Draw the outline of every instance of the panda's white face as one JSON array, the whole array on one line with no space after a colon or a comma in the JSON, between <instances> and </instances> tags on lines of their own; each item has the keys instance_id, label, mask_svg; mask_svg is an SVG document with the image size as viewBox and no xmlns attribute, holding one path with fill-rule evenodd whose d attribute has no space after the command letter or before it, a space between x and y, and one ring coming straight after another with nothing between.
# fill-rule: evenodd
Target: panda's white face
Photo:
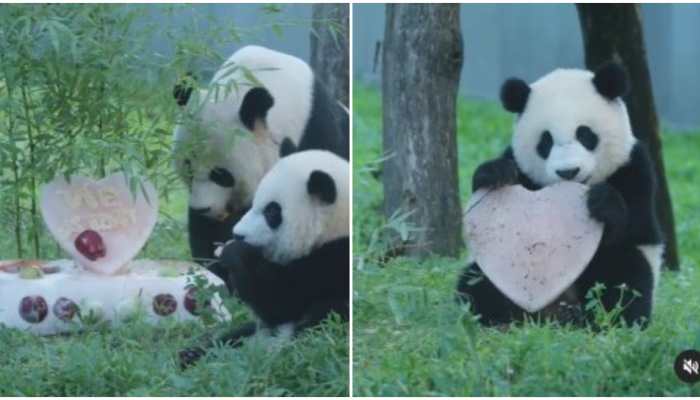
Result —
<instances>
[{"instance_id":1,"label":"panda's white face","mask_svg":"<svg viewBox=\"0 0 700 400\"><path fill-rule=\"evenodd\" d=\"M544 186L565 180L574 181L590 185L603 181L628 160L632 148L636 140L632 133L626 107L620 98L611 99L601 96L592 82L594 75L591 71L558 69L546 75L531 85L525 108L515 123L512 146L515 160L525 174L537 184Z\"/></svg>"},{"instance_id":2,"label":"panda's white face","mask_svg":"<svg viewBox=\"0 0 700 400\"><path fill-rule=\"evenodd\" d=\"M189 188L189 206L193 211L210 218L222 220L231 214L237 214L250 205L255 189L265 173L277 159L277 148L263 120L255 121L251 130L240 119L239 113L231 112L241 106L232 103L240 103L235 96L230 96L223 102L206 96L207 92L201 91L199 95L198 108L189 108L192 113L186 122L177 126L175 130L175 163L176 169Z\"/></svg>"},{"instance_id":3,"label":"panda's white face","mask_svg":"<svg viewBox=\"0 0 700 400\"><path fill-rule=\"evenodd\" d=\"M206 217L220 219L231 213L238 214L250 205L256 188L263 176L278 159L278 147L286 137L299 144L309 119L313 104L314 75L307 63L296 57L259 46L245 46L230 56L213 76L207 90L193 91L186 82L176 85L173 93L177 102L190 117L190 123L177 125L175 132L176 150L194 142L191 151L175 156L176 169L190 187L190 207ZM228 174L234 179L216 179ZM233 180L233 186L220 183Z\"/></svg>"},{"instance_id":4,"label":"panda's white face","mask_svg":"<svg viewBox=\"0 0 700 400\"><path fill-rule=\"evenodd\" d=\"M348 162L330 152L318 150L309 150L293 154L281 159L262 180L255 194L252 207L233 228L234 240L242 240L249 244L260 248L264 256L270 261L284 265L295 259L308 255L311 251L328 242L349 235L349 166Z\"/></svg>"}]
</instances>

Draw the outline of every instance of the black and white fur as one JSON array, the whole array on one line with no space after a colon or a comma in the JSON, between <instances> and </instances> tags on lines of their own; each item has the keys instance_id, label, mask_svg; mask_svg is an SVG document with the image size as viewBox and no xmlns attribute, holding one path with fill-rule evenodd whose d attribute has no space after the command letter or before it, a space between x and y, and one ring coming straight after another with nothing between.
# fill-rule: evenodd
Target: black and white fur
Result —
<instances>
[{"instance_id":1,"label":"black and white fur","mask_svg":"<svg viewBox=\"0 0 700 400\"><path fill-rule=\"evenodd\" d=\"M621 98L627 90L627 77L621 66L610 62L594 72L571 69L557 69L530 85L518 79L510 79L502 86L501 97L505 109L517 114L512 144L501 157L481 164L473 175L473 190L519 184L533 191L565 179L590 185L587 202L591 217L605 224L603 239L592 260L583 273L561 299L585 305L585 295L597 281L606 286L601 301L608 311L620 301L619 285L623 284L642 295L635 299L628 289L620 304L629 304L621 314L626 323L646 325L650 319L655 289L657 285L663 249L662 238L655 211L655 173L645 146L634 138L625 104ZM503 295L485 276L475 282L475 278L482 274L478 265L472 261L459 278L457 288L459 301L470 302L473 312L481 315L481 321L488 326L522 319L527 314ZM585 320L591 321L591 315L584 315Z\"/></svg>"},{"instance_id":2,"label":"black and white fur","mask_svg":"<svg viewBox=\"0 0 700 400\"><path fill-rule=\"evenodd\" d=\"M216 73L207 89L194 92L191 85L183 83L176 85L173 93L177 102L190 117L176 126L174 133L176 170L189 187L189 208L188 223L191 252L196 261L213 260L216 243L230 240L232 227L249 208L257 186L264 175L278 159L280 146L286 142L300 149L323 149L331 151L347 159L349 150L348 111L339 103L331 99L308 65L299 58L258 46L247 46L235 52Z\"/></svg>"},{"instance_id":3,"label":"black and white fur","mask_svg":"<svg viewBox=\"0 0 700 400\"><path fill-rule=\"evenodd\" d=\"M317 325L334 312L344 320L349 319L349 286L350 264L349 229L349 163L329 151L309 150L292 154L282 158L261 181L250 209L234 227L232 240L222 251L219 274L224 278L229 289L251 308L257 318L257 322L251 322L219 339L225 343L236 346L244 338L259 332L279 337L293 336L302 330ZM203 354L203 349L181 352L184 364L190 363Z\"/></svg>"}]
</instances>

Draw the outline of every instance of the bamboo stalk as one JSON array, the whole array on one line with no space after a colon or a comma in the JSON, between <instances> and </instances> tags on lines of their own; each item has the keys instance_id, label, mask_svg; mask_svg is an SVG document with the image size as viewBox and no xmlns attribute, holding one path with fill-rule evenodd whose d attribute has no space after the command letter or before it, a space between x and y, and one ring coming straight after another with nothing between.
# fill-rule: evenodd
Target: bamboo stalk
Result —
<instances>
[{"instance_id":1,"label":"bamboo stalk","mask_svg":"<svg viewBox=\"0 0 700 400\"><path fill-rule=\"evenodd\" d=\"M19 181L19 170L16 153L13 157L13 177L15 190L14 191L14 202L15 216L14 231L16 244L17 254L18 258L23 258L23 251L21 229L22 226L21 221L21 217L22 215L20 205L20 198L19 194L21 189Z\"/></svg>"},{"instance_id":2,"label":"bamboo stalk","mask_svg":"<svg viewBox=\"0 0 700 400\"><path fill-rule=\"evenodd\" d=\"M16 246L16 250L18 258L23 258L23 247L21 230L22 228L21 218L22 216L20 200L21 185L19 175L19 167L17 153L13 151L12 160L12 167L14 191L13 195L14 207L14 231ZM14 126L15 122L9 104L8 106L9 131L8 134L10 137L14 137ZM8 85L8 97L12 98L11 90Z\"/></svg>"},{"instance_id":3,"label":"bamboo stalk","mask_svg":"<svg viewBox=\"0 0 700 400\"><path fill-rule=\"evenodd\" d=\"M12 166L14 193L13 192L14 220L14 232L17 258L23 258L23 243L21 231L22 226L21 219L22 216L20 200L20 194L21 188L19 176L19 166L17 153L13 151L12 158ZM3 52L0 52L0 63L3 67L4 81L8 99L13 99L13 89L11 81L8 78ZM8 121L8 137L14 138L15 120L13 111L11 106L12 102L8 101L6 110Z\"/></svg>"},{"instance_id":4,"label":"bamboo stalk","mask_svg":"<svg viewBox=\"0 0 700 400\"><path fill-rule=\"evenodd\" d=\"M35 166L35 159L34 154L35 150L35 146L30 115L30 101L27 92L26 80L24 80L20 88L22 96L23 106L27 130L27 135L29 147L29 159L31 168L30 173L30 202L30 214L32 222L32 239L34 247L34 256L40 259L39 233L37 219L36 194L36 181L34 168Z\"/></svg>"}]
</instances>

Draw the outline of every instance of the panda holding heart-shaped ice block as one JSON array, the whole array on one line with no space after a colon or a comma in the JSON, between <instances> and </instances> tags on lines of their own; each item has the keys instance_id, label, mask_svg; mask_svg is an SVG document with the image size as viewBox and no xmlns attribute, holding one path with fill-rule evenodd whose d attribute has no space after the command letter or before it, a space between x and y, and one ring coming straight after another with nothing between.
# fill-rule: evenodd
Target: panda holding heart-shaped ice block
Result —
<instances>
[{"instance_id":1,"label":"panda holding heart-shaped ice block","mask_svg":"<svg viewBox=\"0 0 700 400\"><path fill-rule=\"evenodd\" d=\"M650 320L654 291L657 284L663 249L663 242L655 211L655 174L647 149L633 135L627 110L622 98L628 89L627 75L622 67L615 63L607 63L594 72L575 69L558 69L529 84L519 79L508 79L501 88L501 100L506 110L517 114L511 146L500 157L481 164L473 175L473 191L519 184L530 190L535 190L564 181L577 182L589 186L586 200L590 217L604 225L602 242L583 272L562 297L574 303L585 304L587 292L597 283L606 285L601 300L606 310L611 310L619 303L625 306L621 316L628 324L640 323L644 327ZM529 315L502 293L485 277L476 262L471 262L460 276L457 286L458 300L469 303L474 313L481 315L481 323L495 325L520 320ZM590 312L584 312L583 321L593 321ZM619 285L625 285L627 290L620 293Z\"/></svg>"}]
</instances>

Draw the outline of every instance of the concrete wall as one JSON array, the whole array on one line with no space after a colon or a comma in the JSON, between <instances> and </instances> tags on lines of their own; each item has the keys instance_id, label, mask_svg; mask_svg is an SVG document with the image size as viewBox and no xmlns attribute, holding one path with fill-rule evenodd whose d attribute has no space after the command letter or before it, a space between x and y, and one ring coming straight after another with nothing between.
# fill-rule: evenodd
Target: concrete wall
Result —
<instances>
[{"instance_id":1,"label":"concrete wall","mask_svg":"<svg viewBox=\"0 0 700 400\"><path fill-rule=\"evenodd\" d=\"M460 88L462 96L485 99L496 99L502 81L512 75L531 81L557 67L584 67L584 59L580 29L574 4L463 4L460 9L465 50L465 59ZM700 31L700 4L644 4L642 8L644 31L658 111L663 123L678 129L691 129L700 126ZM376 42L382 40L384 31L384 5L353 5L353 71L355 79L377 85L381 72L380 67L373 71Z\"/></svg>"},{"instance_id":2,"label":"concrete wall","mask_svg":"<svg viewBox=\"0 0 700 400\"><path fill-rule=\"evenodd\" d=\"M240 36L237 40L232 39L222 43L208 43L212 48L225 59L229 55L239 48L249 44L261 45L294 55L308 61L310 57L310 43L309 39L312 15L311 4L279 4L280 13L265 13L263 4L196 4L192 5L144 5L148 14L147 23L166 24L171 28L182 27L182 33L196 26L203 38L208 32L214 29L235 27ZM160 32L155 31L148 50L154 50L166 56L172 55L175 48L173 40ZM204 77L214 72L211 70L200 71ZM280 32L276 32L271 28L273 24L279 25ZM219 64L207 68L217 68Z\"/></svg>"}]
</instances>

